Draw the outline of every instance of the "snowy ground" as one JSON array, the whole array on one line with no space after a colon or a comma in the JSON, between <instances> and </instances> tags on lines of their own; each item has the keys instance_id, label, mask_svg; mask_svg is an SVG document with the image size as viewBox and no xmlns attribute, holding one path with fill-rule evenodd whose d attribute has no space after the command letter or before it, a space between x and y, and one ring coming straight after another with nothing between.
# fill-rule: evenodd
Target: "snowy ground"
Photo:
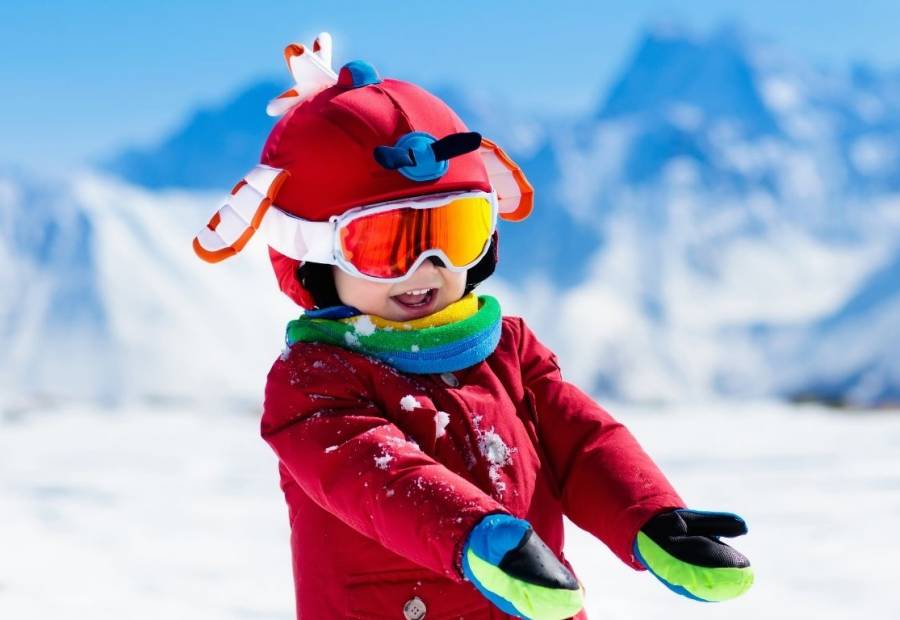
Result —
<instances>
[{"instance_id":1,"label":"snowy ground","mask_svg":"<svg viewBox=\"0 0 900 620\"><path fill-rule=\"evenodd\" d=\"M255 412L216 414L144 408L104 411L75 409L5 414L0 422L0 617L4 620L72 619L111 620L288 620L293 617L286 517L277 483L274 457L258 436ZM900 523L900 412L841 412L776 405L724 404L661 410L619 406L609 409L630 426L693 507L737 511L747 518L752 532L737 544L754 562L758 583L744 599L720 605L698 604L671 594L646 574L629 572L598 542L571 526L566 551L588 589L588 609L596 619L667 618L900 618L900 592L896 587Z\"/></svg>"}]
</instances>

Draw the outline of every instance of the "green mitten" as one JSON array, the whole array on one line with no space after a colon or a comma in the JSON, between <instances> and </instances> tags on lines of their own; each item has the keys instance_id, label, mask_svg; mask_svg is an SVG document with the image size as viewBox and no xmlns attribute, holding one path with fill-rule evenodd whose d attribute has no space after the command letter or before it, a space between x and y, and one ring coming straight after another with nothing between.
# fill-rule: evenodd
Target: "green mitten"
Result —
<instances>
[{"instance_id":1,"label":"green mitten","mask_svg":"<svg viewBox=\"0 0 900 620\"><path fill-rule=\"evenodd\" d=\"M749 560L736 550L719 540L719 536L732 537L747 533L746 524L740 517L731 513L694 511L682 509L656 515L639 531L634 544L634 553L653 575L674 592L693 599L708 602L724 601L741 595L751 587L754 577Z\"/></svg>"}]
</instances>

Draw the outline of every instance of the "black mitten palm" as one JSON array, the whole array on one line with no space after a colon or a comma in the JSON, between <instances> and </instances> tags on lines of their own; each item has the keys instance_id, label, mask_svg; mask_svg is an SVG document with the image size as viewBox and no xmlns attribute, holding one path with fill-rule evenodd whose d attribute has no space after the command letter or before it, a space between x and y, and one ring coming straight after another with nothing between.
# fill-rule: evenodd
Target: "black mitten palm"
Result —
<instances>
[{"instance_id":1,"label":"black mitten palm","mask_svg":"<svg viewBox=\"0 0 900 620\"><path fill-rule=\"evenodd\" d=\"M639 531L634 544L635 555L656 577L672 590L687 597L707 602L731 599L745 593L753 584L753 573L748 559L730 546L720 541L719 537L733 537L745 534L748 528L742 518L731 513L697 511L682 509L656 515Z\"/></svg>"}]
</instances>

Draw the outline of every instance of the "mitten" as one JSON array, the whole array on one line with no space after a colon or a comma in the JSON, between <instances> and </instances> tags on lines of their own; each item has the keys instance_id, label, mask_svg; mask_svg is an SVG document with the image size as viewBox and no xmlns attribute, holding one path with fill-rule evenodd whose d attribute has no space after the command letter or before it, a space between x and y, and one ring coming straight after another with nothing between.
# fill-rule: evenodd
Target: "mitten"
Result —
<instances>
[{"instance_id":1,"label":"mitten","mask_svg":"<svg viewBox=\"0 0 900 620\"><path fill-rule=\"evenodd\" d=\"M485 597L505 613L534 620L560 620L577 614L583 607L581 586L567 567L563 565L534 531L528 522L505 514L493 514L482 519L471 532L463 550L462 566L465 575Z\"/></svg>"},{"instance_id":2,"label":"mitten","mask_svg":"<svg viewBox=\"0 0 900 620\"><path fill-rule=\"evenodd\" d=\"M749 560L736 550L719 540L719 536L732 537L745 534L748 528L742 518L732 513L706 512L682 509L656 515L639 531L634 544L634 553L640 562L665 585L676 593L705 602L722 601L740 596L750 588L754 578Z\"/></svg>"}]
</instances>

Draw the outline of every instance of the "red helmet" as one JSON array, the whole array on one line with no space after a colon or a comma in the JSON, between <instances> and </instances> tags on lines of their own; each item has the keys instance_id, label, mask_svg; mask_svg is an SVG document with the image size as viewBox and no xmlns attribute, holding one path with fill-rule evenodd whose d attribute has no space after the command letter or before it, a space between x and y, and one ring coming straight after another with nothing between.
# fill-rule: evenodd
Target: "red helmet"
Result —
<instances>
[{"instance_id":1,"label":"red helmet","mask_svg":"<svg viewBox=\"0 0 900 620\"><path fill-rule=\"evenodd\" d=\"M414 84L392 79L381 79L370 65L359 60L346 64L336 76L330 69L330 38L321 34L311 53L296 43L287 47L284 54L297 84L270 103L270 113L286 111L269 135L262 152L261 163L234 187L228 201L194 240L194 249L205 261L216 262L239 252L257 229L265 227L272 238L274 224L266 226L266 214L270 207L305 220L325 221L354 207L428 194L474 190L498 192L501 219L521 220L532 211L532 189L519 168L494 144L471 132L446 103ZM306 309L315 306L310 293L304 289L294 275L302 261L276 250L270 241L270 255L281 290ZM417 158L396 164L374 154L380 149L388 153L444 144L453 145L468 141L471 146L454 148L441 160Z\"/></svg>"}]
</instances>

